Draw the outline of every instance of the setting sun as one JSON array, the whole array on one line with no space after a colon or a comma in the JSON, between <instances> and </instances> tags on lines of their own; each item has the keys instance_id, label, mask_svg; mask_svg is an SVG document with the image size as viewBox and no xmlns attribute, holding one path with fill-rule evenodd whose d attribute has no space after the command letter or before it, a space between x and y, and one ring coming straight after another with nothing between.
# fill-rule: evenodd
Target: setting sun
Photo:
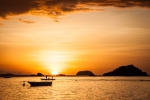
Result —
<instances>
[{"instance_id":1,"label":"setting sun","mask_svg":"<svg viewBox=\"0 0 150 100\"><path fill-rule=\"evenodd\" d=\"M59 73L57 71L53 71L52 74L53 75L57 75Z\"/></svg>"}]
</instances>

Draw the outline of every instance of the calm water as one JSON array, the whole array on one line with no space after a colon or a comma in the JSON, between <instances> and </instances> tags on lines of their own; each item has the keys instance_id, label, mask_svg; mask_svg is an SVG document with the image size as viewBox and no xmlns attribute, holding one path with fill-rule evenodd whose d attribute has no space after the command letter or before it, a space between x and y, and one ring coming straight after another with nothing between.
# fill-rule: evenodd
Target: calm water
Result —
<instances>
[{"instance_id":1,"label":"calm water","mask_svg":"<svg viewBox=\"0 0 150 100\"><path fill-rule=\"evenodd\" d=\"M40 81L40 77L13 77L9 79L1 78L0 79L0 100L150 100L150 77L56 77L56 80L53 81L53 85L52 86L32 87L26 82L26 84L23 88L23 85L22 87L23 81Z\"/></svg>"}]
</instances>

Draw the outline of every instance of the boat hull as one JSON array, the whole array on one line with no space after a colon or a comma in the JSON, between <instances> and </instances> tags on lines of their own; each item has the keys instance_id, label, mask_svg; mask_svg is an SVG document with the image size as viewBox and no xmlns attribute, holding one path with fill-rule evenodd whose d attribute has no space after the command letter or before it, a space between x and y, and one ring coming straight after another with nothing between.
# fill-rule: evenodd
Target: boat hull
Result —
<instances>
[{"instance_id":1,"label":"boat hull","mask_svg":"<svg viewBox=\"0 0 150 100\"><path fill-rule=\"evenodd\" d=\"M2 78L12 78L9 76L5 76Z\"/></svg>"},{"instance_id":2,"label":"boat hull","mask_svg":"<svg viewBox=\"0 0 150 100\"><path fill-rule=\"evenodd\" d=\"M51 86L52 84L52 82L32 82L28 81L28 83L32 86Z\"/></svg>"},{"instance_id":3,"label":"boat hull","mask_svg":"<svg viewBox=\"0 0 150 100\"><path fill-rule=\"evenodd\" d=\"M49 78L47 79L41 78L41 80L54 80L56 79Z\"/></svg>"}]
</instances>

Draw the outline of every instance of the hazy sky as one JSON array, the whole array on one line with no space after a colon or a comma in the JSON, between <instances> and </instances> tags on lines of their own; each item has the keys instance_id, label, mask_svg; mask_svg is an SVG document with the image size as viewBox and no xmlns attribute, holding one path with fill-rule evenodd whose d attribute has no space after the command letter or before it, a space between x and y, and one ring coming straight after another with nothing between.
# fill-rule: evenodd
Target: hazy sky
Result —
<instances>
[{"instance_id":1,"label":"hazy sky","mask_svg":"<svg viewBox=\"0 0 150 100\"><path fill-rule=\"evenodd\" d=\"M119 66L132 64L144 71L150 74L150 0L0 0L0 73L6 73L6 72L18 74L23 73L35 73L39 72L46 73L50 73L53 71L58 71L59 73L70 74L75 74L81 70L91 70L94 74L101 75L106 72L111 71Z\"/></svg>"}]
</instances>

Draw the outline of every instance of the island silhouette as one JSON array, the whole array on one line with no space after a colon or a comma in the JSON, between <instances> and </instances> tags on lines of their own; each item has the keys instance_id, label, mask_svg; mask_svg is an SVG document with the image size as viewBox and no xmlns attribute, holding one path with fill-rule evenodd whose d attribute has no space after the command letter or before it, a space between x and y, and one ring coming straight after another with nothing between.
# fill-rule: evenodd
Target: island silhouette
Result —
<instances>
[{"instance_id":1,"label":"island silhouette","mask_svg":"<svg viewBox=\"0 0 150 100\"><path fill-rule=\"evenodd\" d=\"M32 74L29 76L45 76L41 73L36 73L38 74Z\"/></svg>"},{"instance_id":2,"label":"island silhouette","mask_svg":"<svg viewBox=\"0 0 150 100\"><path fill-rule=\"evenodd\" d=\"M76 76L95 76L91 71L85 70L86 71L81 71L77 72Z\"/></svg>"},{"instance_id":3,"label":"island silhouette","mask_svg":"<svg viewBox=\"0 0 150 100\"><path fill-rule=\"evenodd\" d=\"M148 74L147 73L142 71L142 70L138 68L133 65L128 65L126 66L121 66L115 69L114 70L103 74L103 76L148 76Z\"/></svg>"}]
</instances>

